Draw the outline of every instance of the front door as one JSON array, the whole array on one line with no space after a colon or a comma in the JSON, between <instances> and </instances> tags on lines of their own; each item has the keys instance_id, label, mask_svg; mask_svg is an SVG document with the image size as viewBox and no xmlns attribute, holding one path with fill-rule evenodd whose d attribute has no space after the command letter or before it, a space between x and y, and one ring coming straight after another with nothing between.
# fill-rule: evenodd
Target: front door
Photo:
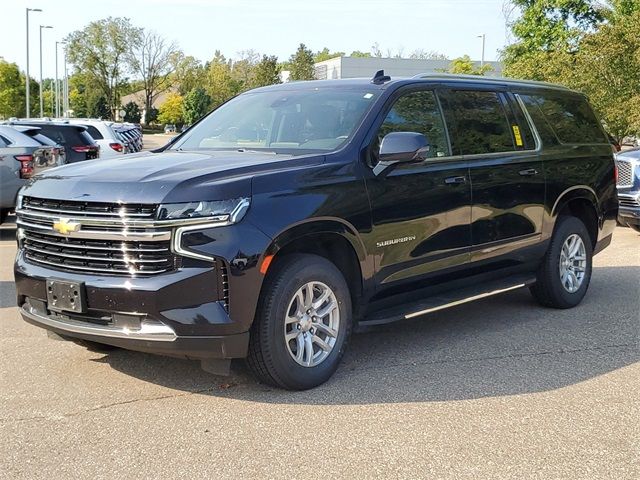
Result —
<instances>
[{"instance_id":1,"label":"front door","mask_svg":"<svg viewBox=\"0 0 640 480\"><path fill-rule=\"evenodd\" d=\"M429 157L423 162L398 165L377 177L368 169L366 181L372 212L372 231L368 238L368 248L375 252L377 272L377 284L383 287L413 282L423 279L431 273L445 268L458 266L469 262L471 203L471 192L466 162L460 157L452 157L447 133L437 96L433 90L415 88L401 91L391 101L378 125L369 150L370 164L375 165L380 142L385 135L391 132L415 132L424 134L430 144Z\"/></svg>"}]
</instances>

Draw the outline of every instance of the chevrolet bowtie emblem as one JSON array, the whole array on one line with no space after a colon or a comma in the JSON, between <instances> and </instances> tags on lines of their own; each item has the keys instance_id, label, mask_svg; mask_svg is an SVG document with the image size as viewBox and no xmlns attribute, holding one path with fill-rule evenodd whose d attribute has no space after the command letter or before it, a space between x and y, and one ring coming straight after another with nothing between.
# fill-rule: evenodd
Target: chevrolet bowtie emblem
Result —
<instances>
[{"instance_id":1,"label":"chevrolet bowtie emblem","mask_svg":"<svg viewBox=\"0 0 640 480\"><path fill-rule=\"evenodd\" d=\"M53 222L53 229L57 232L63 235L67 235L71 233L71 232L75 232L79 230L81 225L77 222L72 222L67 219L61 219L57 222Z\"/></svg>"}]
</instances>

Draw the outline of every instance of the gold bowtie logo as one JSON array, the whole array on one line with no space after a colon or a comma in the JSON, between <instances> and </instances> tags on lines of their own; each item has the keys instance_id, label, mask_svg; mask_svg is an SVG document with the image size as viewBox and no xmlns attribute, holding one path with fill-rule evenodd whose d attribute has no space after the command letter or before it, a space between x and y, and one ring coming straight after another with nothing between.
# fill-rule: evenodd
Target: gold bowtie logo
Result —
<instances>
[{"instance_id":1,"label":"gold bowtie logo","mask_svg":"<svg viewBox=\"0 0 640 480\"><path fill-rule=\"evenodd\" d=\"M57 232L63 235L67 235L80 229L81 224L76 222L72 222L67 219L61 219L57 222L53 222L53 229Z\"/></svg>"}]
</instances>

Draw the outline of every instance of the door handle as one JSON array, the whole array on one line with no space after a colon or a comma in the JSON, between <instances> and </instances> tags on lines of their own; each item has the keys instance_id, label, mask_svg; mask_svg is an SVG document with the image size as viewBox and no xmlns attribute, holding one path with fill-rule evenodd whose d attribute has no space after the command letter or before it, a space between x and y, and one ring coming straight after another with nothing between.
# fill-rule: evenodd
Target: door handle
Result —
<instances>
[{"instance_id":1,"label":"door handle","mask_svg":"<svg viewBox=\"0 0 640 480\"><path fill-rule=\"evenodd\" d=\"M461 184L466 182L466 177L462 176L454 176L456 177L451 177L445 178L445 183L448 184Z\"/></svg>"},{"instance_id":2,"label":"door handle","mask_svg":"<svg viewBox=\"0 0 640 480\"><path fill-rule=\"evenodd\" d=\"M524 176L533 176L538 174L538 172L536 169L532 168L528 169L527 169L519 171L519 175Z\"/></svg>"}]
</instances>

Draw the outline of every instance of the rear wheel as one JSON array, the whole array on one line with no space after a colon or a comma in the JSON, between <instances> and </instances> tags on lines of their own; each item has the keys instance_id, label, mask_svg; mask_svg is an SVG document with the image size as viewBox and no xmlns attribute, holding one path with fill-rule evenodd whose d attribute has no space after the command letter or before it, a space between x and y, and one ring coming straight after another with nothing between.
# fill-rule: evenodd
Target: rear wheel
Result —
<instances>
[{"instance_id":1,"label":"rear wheel","mask_svg":"<svg viewBox=\"0 0 640 480\"><path fill-rule=\"evenodd\" d=\"M316 255L296 254L285 257L273 266L273 270L266 279L259 306L251 333L249 354L246 362L260 381L279 387L294 390L304 390L320 385L330 378L337 368L345 350L351 330L351 301L348 287L340 271L329 261Z\"/></svg>"},{"instance_id":2,"label":"rear wheel","mask_svg":"<svg viewBox=\"0 0 640 480\"><path fill-rule=\"evenodd\" d=\"M544 306L556 308L570 308L579 304L585 295L589 285L592 271L592 243L585 225L576 217L563 216L558 218L556 227L547 252L537 274L537 281L531 288L532 295Z\"/></svg>"}]
</instances>

